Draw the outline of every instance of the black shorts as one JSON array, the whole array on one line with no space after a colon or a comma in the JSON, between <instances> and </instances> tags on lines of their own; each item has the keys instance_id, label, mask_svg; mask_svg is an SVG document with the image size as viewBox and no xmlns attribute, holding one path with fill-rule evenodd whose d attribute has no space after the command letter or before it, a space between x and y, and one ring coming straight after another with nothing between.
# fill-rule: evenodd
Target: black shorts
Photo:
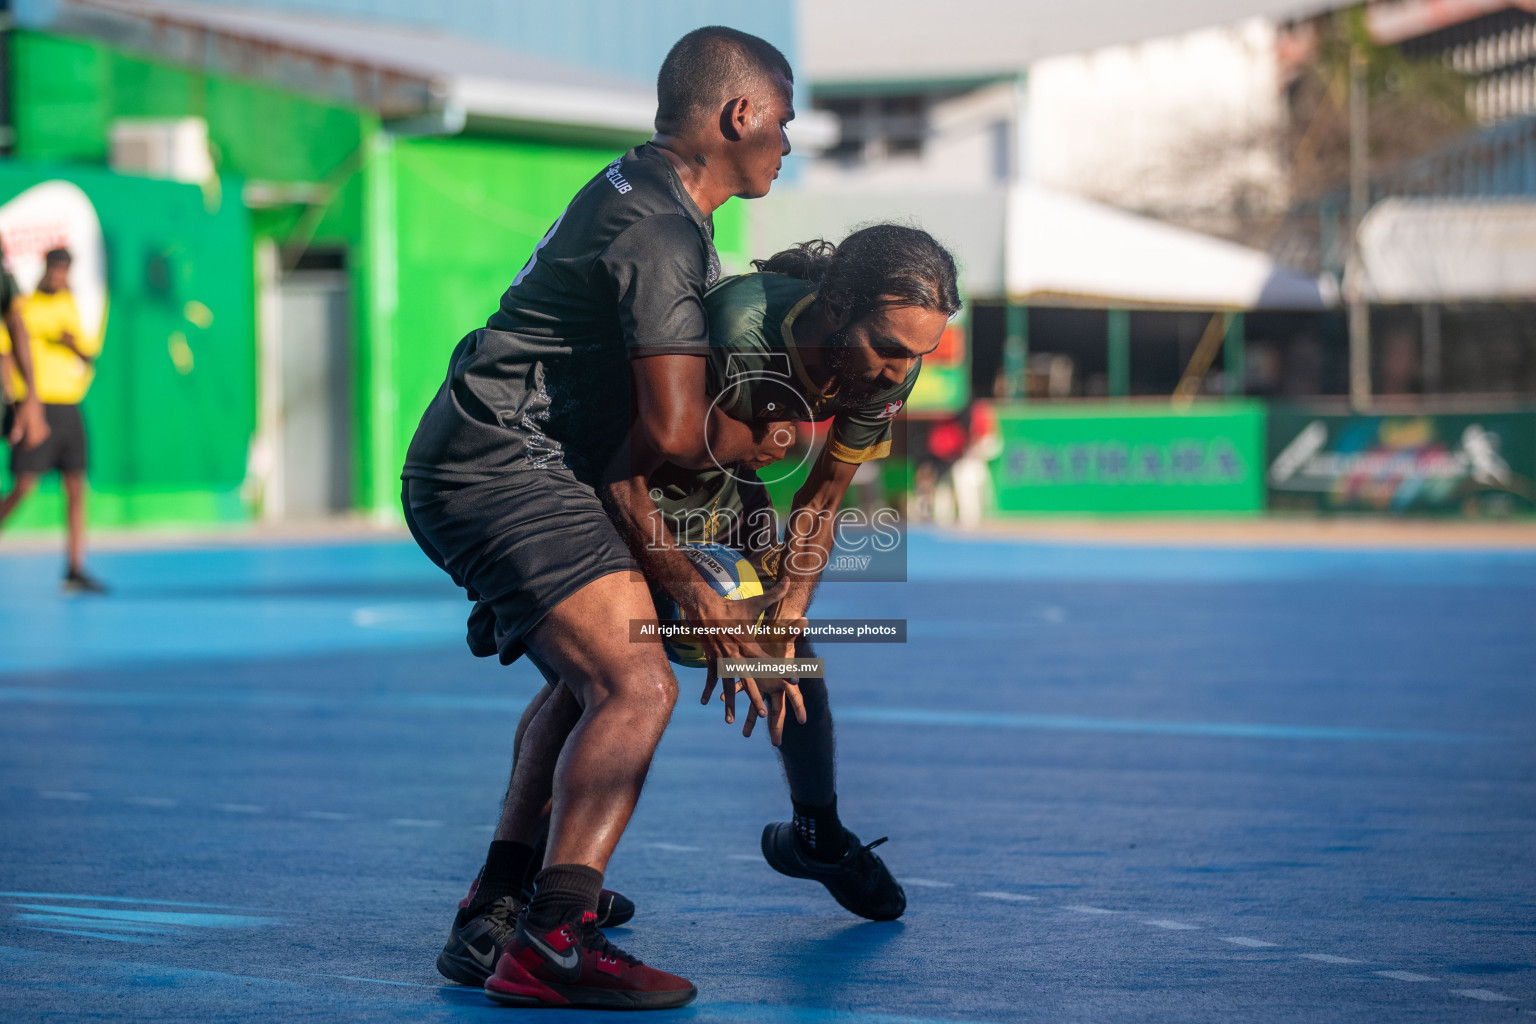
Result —
<instances>
[{"instance_id":1,"label":"black shorts","mask_svg":"<svg viewBox=\"0 0 1536 1024\"><path fill-rule=\"evenodd\" d=\"M616 572L640 570L593 489L577 479L564 465L552 464L545 468L515 472L489 483L449 484L417 478L405 479L401 498L406 523L421 549L461 587L475 603L468 620L468 645L477 657L496 655L507 665L528 651L523 639L557 605L594 580Z\"/></svg>"},{"instance_id":2,"label":"black shorts","mask_svg":"<svg viewBox=\"0 0 1536 1024\"><path fill-rule=\"evenodd\" d=\"M42 444L31 448L11 447L11 475L31 474L41 476L55 470L68 473L85 471L87 464L87 439L79 404L44 404L44 412L51 434ZM14 420L14 409L8 408L4 417L3 434L8 437Z\"/></svg>"}]
</instances>

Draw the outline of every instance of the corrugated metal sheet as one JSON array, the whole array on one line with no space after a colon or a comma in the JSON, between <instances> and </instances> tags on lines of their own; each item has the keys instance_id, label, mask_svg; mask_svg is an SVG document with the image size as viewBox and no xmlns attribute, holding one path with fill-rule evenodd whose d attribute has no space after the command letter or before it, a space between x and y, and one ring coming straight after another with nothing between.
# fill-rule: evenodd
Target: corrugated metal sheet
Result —
<instances>
[{"instance_id":1,"label":"corrugated metal sheet","mask_svg":"<svg viewBox=\"0 0 1536 1024\"><path fill-rule=\"evenodd\" d=\"M330 0L198 0L212 6L286 10L328 16L426 26L455 35L639 81L652 83L662 60L676 39L691 29L710 24L723 24L762 36L783 50L793 63L796 57L794 0L496 0Z\"/></svg>"}]
</instances>

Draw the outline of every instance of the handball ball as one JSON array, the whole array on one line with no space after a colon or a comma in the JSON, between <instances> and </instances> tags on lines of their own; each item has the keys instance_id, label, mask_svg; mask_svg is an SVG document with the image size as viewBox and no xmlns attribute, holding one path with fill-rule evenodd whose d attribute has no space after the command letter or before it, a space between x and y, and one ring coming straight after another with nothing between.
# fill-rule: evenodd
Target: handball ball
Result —
<instances>
[{"instance_id":1,"label":"handball ball","mask_svg":"<svg viewBox=\"0 0 1536 1024\"><path fill-rule=\"evenodd\" d=\"M730 547L713 543L679 545L680 549L689 560L702 579L726 600L739 600L763 595L764 590L758 574L745 556ZM684 636L675 636L664 641L667 656L673 663L688 667L705 667L707 663L702 644ZM659 618L662 623L687 621L675 602L669 598L663 603L658 603ZM762 621L764 615L759 615L758 622Z\"/></svg>"}]
</instances>

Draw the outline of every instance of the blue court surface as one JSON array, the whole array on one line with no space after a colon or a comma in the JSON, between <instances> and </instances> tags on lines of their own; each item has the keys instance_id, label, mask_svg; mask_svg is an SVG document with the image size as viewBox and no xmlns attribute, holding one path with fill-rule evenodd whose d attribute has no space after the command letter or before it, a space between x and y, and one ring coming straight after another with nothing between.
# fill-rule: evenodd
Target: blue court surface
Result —
<instances>
[{"instance_id":1,"label":"blue court surface","mask_svg":"<svg viewBox=\"0 0 1536 1024\"><path fill-rule=\"evenodd\" d=\"M906 884L910 910L898 924L863 923L842 912L819 887L772 874L756 849L762 824L788 816L788 803L767 737L743 738L696 702L703 672L682 671L683 698L608 879L640 908L614 939L651 963L691 976L701 991L694 1006L655 1019L773 1024L911 1024L929 1021L1498 1021L1536 1016L1536 552L1515 551L1168 549L913 536L909 583L826 586L816 614L909 619L907 645L823 647L840 727L843 818L866 840L890 835L881 852ZM0 555L0 1021L480 1021L597 1019L500 1008L437 977L432 961L490 836L517 715L541 682L532 668L475 661L462 643L463 600L408 541L101 553L94 565L117 591L105 600L60 598L57 555Z\"/></svg>"}]
</instances>

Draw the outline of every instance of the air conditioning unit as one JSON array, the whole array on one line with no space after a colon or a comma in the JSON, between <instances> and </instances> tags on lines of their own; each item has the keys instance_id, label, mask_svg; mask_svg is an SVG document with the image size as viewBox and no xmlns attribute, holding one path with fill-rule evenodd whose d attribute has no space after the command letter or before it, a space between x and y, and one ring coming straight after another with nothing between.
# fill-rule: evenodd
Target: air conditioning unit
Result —
<instances>
[{"instance_id":1,"label":"air conditioning unit","mask_svg":"<svg viewBox=\"0 0 1536 1024\"><path fill-rule=\"evenodd\" d=\"M196 117L168 119L120 119L113 122L110 133L110 166L117 172L198 184L213 178L215 171L210 153L206 120Z\"/></svg>"}]
</instances>

